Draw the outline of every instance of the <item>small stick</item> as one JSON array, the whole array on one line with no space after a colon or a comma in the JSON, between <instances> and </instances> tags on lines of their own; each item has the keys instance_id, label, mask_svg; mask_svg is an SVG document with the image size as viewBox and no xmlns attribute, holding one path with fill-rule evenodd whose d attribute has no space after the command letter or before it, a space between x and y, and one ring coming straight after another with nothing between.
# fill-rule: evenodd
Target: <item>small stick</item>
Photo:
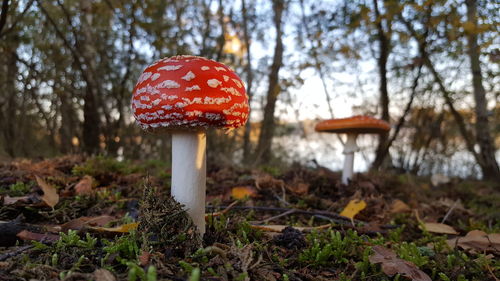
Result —
<instances>
[{"instance_id":1,"label":"small stick","mask_svg":"<svg viewBox=\"0 0 500 281\"><path fill-rule=\"evenodd\" d=\"M442 223L444 223L455 208L458 203L458 199L457 199L450 208L447 212L445 216L443 218L441 222Z\"/></svg>"},{"instance_id":2,"label":"small stick","mask_svg":"<svg viewBox=\"0 0 500 281\"><path fill-rule=\"evenodd\" d=\"M27 245L20 247L13 251L5 253L5 254L0 255L0 261L3 261L9 258L16 256L20 254L26 250L27 250L34 247L34 245Z\"/></svg>"},{"instance_id":3,"label":"small stick","mask_svg":"<svg viewBox=\"0 0 500 281\"><path fill-rule=\"evenodd\" d=\"M205 219L208 219L209 216L216 217L224 214L231 210L239 201L237 200L233 202L229 205L224 207L226 208L225 209L221 211L209 214L205 214Z\"/></svg>"},{"instance_id":4,"label":"small stick","mask_svg":"<svg viewBox=\"0 0 500 281\"><path fill-rule=\"evenodd\" d=\"M264 220L259 221L255 222L259 224L266 223L267 223L272 220L295 213L296 211L295 209L291 209L287 211L278 215L268 218Z\"/></svg>"}]
</instances>

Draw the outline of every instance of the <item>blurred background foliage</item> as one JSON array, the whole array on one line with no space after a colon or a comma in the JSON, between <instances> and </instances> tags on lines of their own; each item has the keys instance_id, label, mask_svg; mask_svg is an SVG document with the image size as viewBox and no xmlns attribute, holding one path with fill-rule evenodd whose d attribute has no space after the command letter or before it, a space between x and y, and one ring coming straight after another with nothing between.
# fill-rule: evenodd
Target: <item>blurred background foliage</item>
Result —
<instances>
[{"instance_id":1,"label":"blurred background foliage","mask_svg":"<svg viewBox=\"0 0 500 281\"><path fill-rule=\"evenodd\" d=\"M352 109L352 114L370 114L390 122L393 128L388 135L380 136L368 151L375 156L364 159L372 169L390 169L418 174L442 173L457 174L453 167L458 164L464 167L462 176L484 176L491 179L500 179L496 150L500 145L499 64L500 60L499 5L496 1L454 0L407 1L403 0L255 0L129 0L2 0L0 22L0 154L3 159L18 157L49 157L64 154L99 154L122 159L169 159L170 140L168 135L156 136L145 134L135 125L130 110L131 91L143 68L156 59L179 54L199 55L223 62L233 67L246 83L252 106L251 120L246 127L228 133L209 131L208 160L217 165L237 163L250 165L312 160L316 156L297 146L298 142L313 142L312 151L324 154L335 147L336 137L319 136L312 131L315 120L337 117L336 110L346 106L342 100L354 99L358 101ZM313 95L303 87L312 74L319 82L314 96L318 111L302 105ZM351 81L342 80L339 73L350 73Z\"/></svg>"}]
</instances>

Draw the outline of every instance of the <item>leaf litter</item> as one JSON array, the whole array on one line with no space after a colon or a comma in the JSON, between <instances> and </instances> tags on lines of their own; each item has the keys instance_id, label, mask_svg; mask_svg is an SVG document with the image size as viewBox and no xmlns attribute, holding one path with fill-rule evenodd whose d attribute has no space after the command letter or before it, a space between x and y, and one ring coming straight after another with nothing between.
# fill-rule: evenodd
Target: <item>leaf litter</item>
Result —
<instances>
[{"instance_id":1,"label":"leaf litter","mask_svg":"<svg viewBox=\"0 0 500 281\"><path fill-rule=\"evenodd\" d=\"M70 156L42 161L19 161L0 165L0 235L10 233L9 243L0 248L0 280L16 280L34 278L51 279L71 276L75 279L110 280L143 279L153 270L159 279L184 280L191 278L198 268L202 280L383 280L399 276L412 280L453 280L457 279L494 280L498 274L499 225L496 214L498 193L494 187L482 182L464 182L457 186L457 181L431 188L429 179L383 174L361 174L347 187L340 184L340 175L325 168L294 165L278 174L232 167L220 167L209 171L207 179L207 232L203 239L197 235L190 220L180 206L168 194L169 181L163 166L158 170L164 174L150 174L151 164L119 162L112 159ZM422 219L413 217L411 210L418 212ZM27 259L33 266L28 268L22 266ZM365 263L381 264L374 267Z\"/></svg>"}]
</instances>

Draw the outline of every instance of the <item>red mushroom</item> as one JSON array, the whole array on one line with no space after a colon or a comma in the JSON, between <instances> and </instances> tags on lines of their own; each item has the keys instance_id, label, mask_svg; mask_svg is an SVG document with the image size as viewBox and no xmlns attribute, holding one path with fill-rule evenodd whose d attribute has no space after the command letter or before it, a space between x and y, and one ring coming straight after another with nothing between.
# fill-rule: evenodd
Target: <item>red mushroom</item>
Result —
<instances>
[{"instance_id":1,"label":"red mushroom","mask_svg":"<svg viewBox=\"0 0 500 281\"><path fill-rule=\"evenodd\" d=\"M356 142L358 134L380 134L388 132L390 129L390 125L385 121L366 116L358 116L360 115L348 118L324 120L315 125L315 130L318 132L343 133L347 134L347 141L344 146L344 152L345 156L344 167L342 175L342 183L347 184L352 177L353 171L354 153L360 150Z\"/></svg>"},{"instance_id":2,"label":"red mushroom","mask_svg":"<svg viewBox=\"0 0 500 281\"><path fill-rule=\"evenodd\" d=\"M222 128L229 130L245 125L249 112L248 98L242 81L230 68L218 62L201 57L191 56L175 56L159 60L146 68L141 75L133 91L132 104L132 110L138 124L148 132L163 132L168 131L172 133L172 181L171 192L173 197L184 205L202 235L205 231L205 222L204 217L205 207L206 167L205 151L206 147L206 129L210 127Z\"/></svg>"}]
</instances>

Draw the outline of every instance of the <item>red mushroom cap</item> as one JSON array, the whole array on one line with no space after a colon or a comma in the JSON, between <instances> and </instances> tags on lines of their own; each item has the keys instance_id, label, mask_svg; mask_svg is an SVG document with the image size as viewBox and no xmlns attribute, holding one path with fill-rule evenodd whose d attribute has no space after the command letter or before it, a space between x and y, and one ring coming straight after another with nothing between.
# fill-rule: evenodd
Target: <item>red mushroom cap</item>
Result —
<instances>
[{"instance_id":1,"label":"red mushroom cap","mask_svg":"<svg viewBox=\"0 0 500 281\"><path fill-rule=\"evenodd\" d=\"M386 132L390 130L390 124L383 120L378 119L368 116L357 115L349 118L334 119L324 120L316 124L315 130L319 132L344 133L376 134L380 134Z\"/></svg>"},{"instance_id":2,"label":"red mushroom cap","mask_svg":"<svg viewBox=\"0 0 500 281\"><path fill-rule=\"evenodd\" d=\"M152 131L167 129L197 129L211 127L219 127L229 129L237 128L245 124L248 118L249 111L248 98L242 81L230 68L221 63L201 57L191 56L176 56L165 58L157 61L146 68L141 75L134 89L132 99L132 111L139 125L145 130Z\"/></svg>"}]
</instances>

